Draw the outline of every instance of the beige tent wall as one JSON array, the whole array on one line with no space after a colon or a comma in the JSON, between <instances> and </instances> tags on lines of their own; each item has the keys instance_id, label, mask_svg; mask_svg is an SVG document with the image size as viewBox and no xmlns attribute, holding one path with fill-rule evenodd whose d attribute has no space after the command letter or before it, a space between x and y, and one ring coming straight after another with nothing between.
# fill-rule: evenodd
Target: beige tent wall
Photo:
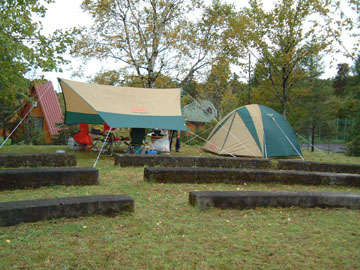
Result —
<instances>
[{"instance_id":1,"label":"beige tent wall","mask_svg":"<svg viewBox=\"0 0 360 270\"><path fill-rule=\"evenodd\" d=\"M251 104L253 105L249 105L245 108L247 108L251 116L255 126L258 137L260 142L261 148L261 152L264 153L264 134L263 123L260 109L259 105L255 104Z\"/></svg>"},{"instance_id":2,"label":"beige tent wall","mask_svg":"<svg viewBox=\"0 0 360 270\"><path fill-rule=\"evenodd\" d=\"M219 129L216 133L204 147L205 150L219 154L226 155L230 153L234 155L244 156L259 157L263 156L261 151L239 115L238 115L236 111L232 111L230 117L223 127ZM216 130L217 126L213 129Z\"/></svg>"}]
</instances>

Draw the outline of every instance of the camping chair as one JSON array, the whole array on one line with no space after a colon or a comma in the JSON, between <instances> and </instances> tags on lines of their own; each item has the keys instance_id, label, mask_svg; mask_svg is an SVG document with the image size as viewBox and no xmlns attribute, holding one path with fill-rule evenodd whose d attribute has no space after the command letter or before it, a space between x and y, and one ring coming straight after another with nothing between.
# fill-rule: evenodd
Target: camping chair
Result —
<instances>
[{"instance_id":1,"label":"camping chair","mask_svg":"<svg viewBox=\"0 0 360 270\"><path fill-rule=\"evenodd\" d=\"M143 154L145 151L145 146L144 141L146 134L145 129L143 128L132 128L130 132L131 142L127 150L126 151L127 154Z\"/></svg>"},{"instance_id":2,"label":"camping chair","mask_svg":"<svg viewBox=\"0 0 360 270\"><path fill-rule=\"evenodd\" d=\"M109 132L110 128L105 122L104 124L104 131L101 132L101 131L97 129L93 129L92 128L91 133L94 137L93 142L93 147L90 149L93 151L99 151L103 147L103 149L102 152L108 154L112 155L118 150L122 143L123 142L127 143L128 138L117 138L113 133ZM111 128L111 131L116 129L115 128ZM104 143L105 142L104 148L103 145Z\"/></svg>"},{"instance_id":3,"label":"camping chair","mask_svg":"<svg viewBox=\"0 0 360 270\"><path fill-rule=\"evenodd\" d=\"M79 150L84 150L88 151L90 146L92 145L92 141L90 135L89 137L88 123L81 123L79 124L80 128L80 132L74 135L73 137L76 142L80 143L80 144L82 147L83 148Z\"/></svg>"}]
</instances>

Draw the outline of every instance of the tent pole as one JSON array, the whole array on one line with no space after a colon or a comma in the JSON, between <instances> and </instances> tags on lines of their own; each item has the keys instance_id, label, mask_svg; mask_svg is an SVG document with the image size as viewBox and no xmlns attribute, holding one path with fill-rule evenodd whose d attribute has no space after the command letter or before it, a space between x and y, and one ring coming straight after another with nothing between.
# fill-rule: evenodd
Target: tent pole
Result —
<instances>
[{"instance_id":1,"label":"tent pole","mask_svg":"<svg viewBox=\"0 0 360 270\"><path fill-rule=\"evenodd\" d=\"M93 168L97 168L96 167L98 160L99 159L104 147L105 143L106 143L111 130L111 127L110 127L106 137L100 150L98 154L95 162L93 166Z\"/></svg>"}]
</instances>

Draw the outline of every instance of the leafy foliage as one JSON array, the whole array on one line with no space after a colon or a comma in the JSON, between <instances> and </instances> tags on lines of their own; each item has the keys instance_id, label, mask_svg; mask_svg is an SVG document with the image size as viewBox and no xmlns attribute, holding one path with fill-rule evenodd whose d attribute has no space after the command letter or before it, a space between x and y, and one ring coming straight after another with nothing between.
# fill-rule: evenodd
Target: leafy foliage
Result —
<instances>
[{"instance_id":1,"label":"leafy foliage","mask_svg":"<svg viewBox=\"0 0 360 270\"><path fill-rule=\"evenodd\" d=\"M297 83L307 75L300 65L305 58L325 50L328 46L327 33L316 27L318 23L311 20L311 16L315 16L317 11L314 5L315 1L310 0L304 1L288 0L275 2L273 10L266 11L258 0L250 0L250 8L245 9L245 14L250 22L249 27L249 45L253 47L260 56L259 60L257 64L258 83L264 84L265 88L273 92L275 97L281 105L281 111L286 118L287 107L287 103L293 98L292 93ZM306 28L304 21L309 25Z\"/></svg>"},{"instance_id":2,"label":"leafy foliage","mask_svg":"<svg viewBox=\"0 0 360 270\"><path fill-rule=\"evenodd\" d=\"M37 70L48 71L57 70L58 64L66 62L62 55L67 50L67 45L71 43L70 32L61 33L60 31L56 31L52 36L48 37L41 34L41 23L34 21L34 16L44 17L46 10L42 3L50 3L54 0L28 0L24 1L18 0L0 0L0 106L5 109L0 111L1 128L5 130L8 128L8 121L17 116L14 113L21 103L21 101L29 99L27 95L31 80L36 78L31 77L30 73L35 74Z\"/></svg>"},{"instance_id":3,"label":"leafy foliage","mask_svg":"<svg viewBox=\"0 0 360 270\"><path fill-rule=\"evenodd\" d=\"M54 144L57 145L63 145L68 143L68 138L74 137L72 136L80 131L78 125L64 125L61 123L59 123L55 125L60 128L57 134L53 135L51 139L52 139Z\"/></svg>"},{"instance_id":4,"label":"leafy foliage","mask_svg":"<svg viewBox=\"0 0 360 270\"><path fill-rule=\"evenodd\" d=\"M73 54L85 59L94 58L115 60L121 68L124 64L130 75L136 76L143 87L153 88L157 79L162 75L170 76L180 84L184 83L219 57L219 45L223 39L219 38L221 31L224 27L223 23L226 17L218 12L212 12L212 9L204 9L201 20L195 21L193 15L202 11L200 1L194 0L176 0L172 1L162 0L143 0L139 1L129 0L113 0L109 1L91 0L84 0L82 6L83 10L91 14L95 22L91 29L83 30L74 47ZM230 12L230 9L216 3L217 10L223 12Z\"/></svg>"}]
</instances>

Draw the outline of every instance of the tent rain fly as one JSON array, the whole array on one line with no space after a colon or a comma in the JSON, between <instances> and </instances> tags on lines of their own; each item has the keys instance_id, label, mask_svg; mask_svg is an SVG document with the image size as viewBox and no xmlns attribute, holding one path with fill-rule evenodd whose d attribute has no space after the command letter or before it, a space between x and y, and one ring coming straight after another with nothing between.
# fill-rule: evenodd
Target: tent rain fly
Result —
<instances>
[{"instance_id":1,"label":"tent rain fly","mask_svg":"<svg viewBox=\"0 0 360 270\"><path fill-rule=\"evenodd\" d=\"M114 86L83 83L59 78L59 83L63 93L66 108L64 124L76 124L80 123L101 124L105 122L113 128L157 128L162 129L187 131L188 130L181 112L181 106L180 102L181 92L180 88L168 89L121 87Z\"/></svg>"}]
</instances>

